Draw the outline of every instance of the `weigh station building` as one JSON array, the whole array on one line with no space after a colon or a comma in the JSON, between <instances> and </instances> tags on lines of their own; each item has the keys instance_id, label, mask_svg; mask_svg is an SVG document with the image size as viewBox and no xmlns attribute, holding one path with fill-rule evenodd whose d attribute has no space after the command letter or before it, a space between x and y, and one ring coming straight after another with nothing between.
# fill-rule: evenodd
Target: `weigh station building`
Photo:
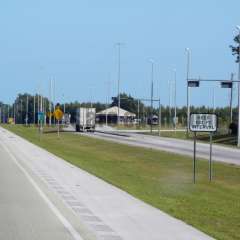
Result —
<instances>
[{"instance_id":1,"label":"weigh station building","mask_svg":"<svg viewBox=\"0 0 240 240\"><path fill-rule=\"evenodd\" d=\"M118 107L116 106L114 106L101 111L96 114L96 121L99 123L105 123L107 119L108 124L109 123L116 124L118 119ZM136 114L132 113L121 108L119 110L120 123L124 124L125 123L132 123L136 117Z\"/></svg>"}]
</instances>

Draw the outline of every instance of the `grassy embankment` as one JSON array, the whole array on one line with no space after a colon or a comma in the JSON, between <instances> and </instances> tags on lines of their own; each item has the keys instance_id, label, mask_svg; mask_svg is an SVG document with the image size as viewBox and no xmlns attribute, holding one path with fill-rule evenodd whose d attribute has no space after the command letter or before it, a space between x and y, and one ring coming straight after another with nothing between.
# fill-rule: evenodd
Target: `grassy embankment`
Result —
<instances>
[{"instance_id":1,"label":"grassy embankment","mask_svg":"<svg viewBox=\"0 0 240 240\"><path fill-rule=\"evenodd\" d=\"M224 164L214 163L214 182L208 183L208 162L203 160L198 160L197 165L197 185L192 184L192 160L191 158L154 150L149 150L137 147L132 147L68 133L61 133L59 140L56 133L43 134L40 142L39 137L35 128L29 128L22 126L3 126L8 129L79 167L111 183L128 192L134 196L192 225L217 239L231 240L240 238L240 167Z\"/></svg>"}]
</instances>

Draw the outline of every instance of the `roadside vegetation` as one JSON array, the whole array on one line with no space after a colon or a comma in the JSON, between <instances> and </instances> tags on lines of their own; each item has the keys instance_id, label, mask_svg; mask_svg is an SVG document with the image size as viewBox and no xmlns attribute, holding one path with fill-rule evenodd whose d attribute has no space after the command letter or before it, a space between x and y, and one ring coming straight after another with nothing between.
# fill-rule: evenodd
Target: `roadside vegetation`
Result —
<instances>
[{"instance_id":1,"label":"roadside vegetation","mask_svg":"<svg viewBox=\"0 0 240 240\"><path fill-rule=\"evenodd\" d=\"M197 164L197 184L192 184L192 160L191 158L169 153L162 151L152 150L104 141L71 133L61 133L59 139L54 131L43 134L40 142L38 133L36 128L17 125L2 125L6 128L24 138L75 165L109 182L134 196L199 229L217 239L222 240L235 240L239 239L240 220L240 166L218 163L214 163L213 167L214 171L213 178L213 182L209 183L208 178L208 161L198 159Z\"/></svg>"},{"instance_id":2,"label":"roadside vegetation","mask_svg":"<svg viewBox=\"0 0 240 240\"><path fill-rule=\"evenodd\" d=\"M219 129L218 132L213 134L213 143L225 145L229 146L233 146L233 147L237 145L237 135L229 134L225 127L225 129ZM183 128L177 128L177 131L174 131L173 127L169 127L169 128L163 126L161 129L162 130L160 136L163 137L175 138L179 139L188 140L193 140L194 136L193 132L189 132L189 136L187 136L187 131ZM150 125L121 125L119 126L113 125L111 126L119 130L143 130L142 134L150 135L159 136L158 127L159 126L154 125L152 129L154 130L151 134L150 129ZM197 140L200 141L205 142L209 142L209 133L203 133L199 132L198 134L197 132Z\"/></svg>"},{"instance_id":3,"label":"roadside vegetation","mask_svg":"<svg viewBox=\"0 0 240 240\"><path fill-rule=\"evenodd\" d=\"M217 134L213 134L213 143L218 144L220 144L234 147L235 146L237 145L237 137L236 135L232 135L225 132L218 132ZM165 137L181 139L186 140L192 140L194 137L193 133L190 132L188 138L186 131L165 131L161 132L161 137ZM205 142L209 142L209 133L197 133L197 140L200 141ZM153 132L152 135L158 135L158 132ZM149 132L147 132L143 134L152 134Z\"/></svg>"}]
</instances>

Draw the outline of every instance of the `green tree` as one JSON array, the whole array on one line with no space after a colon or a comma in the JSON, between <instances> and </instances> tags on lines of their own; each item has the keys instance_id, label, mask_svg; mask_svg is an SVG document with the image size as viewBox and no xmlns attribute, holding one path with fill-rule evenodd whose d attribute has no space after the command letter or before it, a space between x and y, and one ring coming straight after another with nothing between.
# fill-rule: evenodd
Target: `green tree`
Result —
<instances>
[{"instance_id":1,"label":"green tree","mask_svg":"<svg viewBox=\"0 0 240 240\"><path fill-rule=\"evenodd\" d=\"M239 50L240 39L240 35L236 35L238 36L235 36L233 40L236 45L237 46L231 45L230 46L232 53L233 56L236 56L236 60L235 60L238 64L239 60L239 54L240 48Z\"/></svg>"},{"instance_id":2,"label":"green tree","mask_svg":"<svg viewBox=\"0 0 240 240\"><path fill-rule=\"evenodd\" d=\"M126 93L122 93L120 94L121 104L121 108L123 108L123 109L136 114L137 116L138 110L138 99L133 98L131 95L127 95ZM112 101L111 106L118 106L118 96L114 97L112 97ZM139 109L141 109L145 106L144 105L140 100L139 102Z\"/></svg>"}]
</instances>

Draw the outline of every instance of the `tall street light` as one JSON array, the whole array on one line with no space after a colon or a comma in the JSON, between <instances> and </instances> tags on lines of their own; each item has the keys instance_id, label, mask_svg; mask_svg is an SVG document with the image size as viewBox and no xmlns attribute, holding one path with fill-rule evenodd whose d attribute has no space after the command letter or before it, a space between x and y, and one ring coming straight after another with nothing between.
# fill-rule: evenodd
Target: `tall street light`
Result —
<instances>
[{"instance_id":1,"label":"tall street light","mask_svg":"<svg viewBox=\"0 0 240 240\"><path fill-rule=\"evenodd\" d=\"M174 109L174 128L176 131L176 126L177 122L176 117L177 119L177 113L176 98L177 91L176 87L177 89L176 84L176 69L174 69L174 106L175 104Z\"/></svg>"},{"instance_id":2,"label":"tall street light","mask_svg":"<svg viewBox=\"0 0 240 240\"><path fill-rule=\"evenodd\" d=\"M118 119L117 121L119 125L120 121L120 108L121 104L120 91L120 86L121 70L121 47L123 44L124 43L120 43L120 42L116 44L118 47Z\"/></svg>"},{"instance_id":3,"label":"tall street light","mask_svg":"<svg viewBox=\"0 0 240 240\"><path fill-rule=\"evenodd\" d=\"M238 133L237 146L240 147L240 26L238 26L236 27L239 33L238 36L239 41L238 52L238 82L239 80L238 85Z\"/></svg>"},{"instance_id":4,"label":"tall street light","mask_svg":"<svg viewBox=\"0 0 240 240\"><path fill-rule=\"evenodd\" d=\"M21 106L20 104L21 110L21 125L23 122L23 109L22 98L20 101Z\"/></svg>"},{"instance_id":5,"label":"tall street light","mask_svg":"<svg viewBox=\"0 0 240 240\"><path fill-rule=\"evenodd\" d=\"M169 100L168 98L169 104L169 127L171 126L172 122L172 81L170 80L168 80L168 84L169 96Z\"/></svg>"},{"instance_id":6,"label":"tall street light","mask_svg":"<svg viewBox=\"0 0 240 240\"><path fill-rule=\"evenodd\" d=\"M151 132L152 134L152 129L153 113L153 86L154 70L154 60L152 59L150 59L151 65L151 117L150 122Z\"/></svg>"},{"instance_id":7,"label":"tall street light","mask_svg":"<svg viewBox=\"0 0 240 240\"><path fill-rule=\"evenodd\" d=\"M189 127L190 111L190 105L189 92L189 88L188 84L190 69L190 49L188 48L184 49L186 50L187 58L187 73L186 77L187 91L187 135L189 138Z\"/></svg>"},{"instance_id":8,"label":"tall street light","mask_svg":"<svg viewBox=\"0 0 240 240\"><path fill-rule=\"evenodd\" d=\"M26 97L26 112L25 123L27 127L28 124L28 94Z\"/></svg>"},{"instance_id":9,"label":"tall street light","mask_svg":"<svg viewBox=\"0 0 240 240\"><path fill-rule=\"evenodd\" d=\"M232 105L233 101L233 84L232 87L230 89L230 123L232 123L233 117L233 109ZM234 75L235 74L231 73L231 83L234 79Z\"/></svg>"}]
</instances>

